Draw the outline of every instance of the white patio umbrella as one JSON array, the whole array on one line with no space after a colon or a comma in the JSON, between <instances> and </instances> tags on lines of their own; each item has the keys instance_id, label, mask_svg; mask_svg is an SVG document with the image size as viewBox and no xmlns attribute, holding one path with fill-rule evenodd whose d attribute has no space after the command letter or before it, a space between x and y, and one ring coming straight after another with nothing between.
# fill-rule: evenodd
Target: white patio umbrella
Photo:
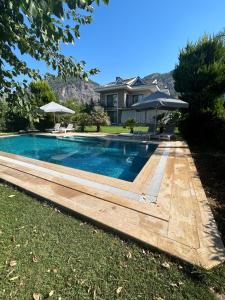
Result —
<instances>
[{"instance_id":1,"label":"white patio umbrella","mask_svg":"<svg viewBox=\"0 0 225 300\"><path fill-rule=\"evenodd\" d=\"M54 117L54 125L55 123L55 114L58 113L64 113L73 114L76 112L64 106L52 101L53 102L51 102L36 109L35 111L41 113L53 113Z\"/></svg>"},{"instance_id":2,"label":"white patio umbrella","mask_svg":"<svg viewBox=\"0 0 225 300\"><path fill-rule=\"evenodd\" d=\"M165 110L174 110L182 108L188 108L189 104L186 102L179 99L173 98L169 95L165 93L159 91L143 98L142 101L136 103L131 106L137 110L140 110L155 109L155 129L154 131L156 132L157 123L157 119L158 109Z\"/></svg>"}]
</instances>

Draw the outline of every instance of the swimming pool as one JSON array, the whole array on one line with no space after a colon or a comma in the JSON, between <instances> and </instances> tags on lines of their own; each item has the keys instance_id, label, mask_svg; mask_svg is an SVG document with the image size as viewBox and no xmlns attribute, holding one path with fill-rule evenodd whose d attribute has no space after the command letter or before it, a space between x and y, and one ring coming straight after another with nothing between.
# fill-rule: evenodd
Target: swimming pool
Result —
<instances>
[{"instance_id":1,"label":"swimming pool","mask_svg":"<svg viewBox=\"0 0 225 300\"><path fill-rule=\"evenodd\" d=\"M0 139L0 151L12 153L65 166L99 174L116 178L128 181L133 181L155 150L158 145L152 144L147 144L135 142L118 141L99 138L87 137L77 137L63 138L43 136L23 135L24 136L5 137Z\"/></svg>"}]
</instances>

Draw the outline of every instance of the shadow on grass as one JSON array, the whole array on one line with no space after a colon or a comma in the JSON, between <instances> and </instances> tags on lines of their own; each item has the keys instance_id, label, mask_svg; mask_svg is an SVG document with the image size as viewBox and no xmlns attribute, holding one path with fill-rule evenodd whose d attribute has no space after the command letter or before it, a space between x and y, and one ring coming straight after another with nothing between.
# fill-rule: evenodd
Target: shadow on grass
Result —
<instances>
[{"instance_id":1,"label":"shadow on grass","mask_svg":"<svg viewBox=\"0 0 225 300\"><path fill-rule=\"evenodd\" d=\"M204 147L194 145L190 145L190 148L201 180L208 199L209 199L211 207L221 235L224 245L225 243L225 154L214 149L208 149Z\"/></svg>"}]
</instances>

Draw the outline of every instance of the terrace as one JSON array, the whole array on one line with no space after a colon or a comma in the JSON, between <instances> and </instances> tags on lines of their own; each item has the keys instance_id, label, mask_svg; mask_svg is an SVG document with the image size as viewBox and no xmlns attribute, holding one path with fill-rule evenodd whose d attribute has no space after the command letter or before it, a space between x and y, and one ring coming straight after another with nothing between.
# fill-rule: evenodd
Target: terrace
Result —
<instances>
[{"instance_id":1,"label":"terrace","mask_svg":"<svg viewBox=\"0 0 225 300\"><path fill-rule=\"evenodd\" d=\"M181 141L171 141L167 142L159 142L157 148L133 182L122 180L50 163L0 151L0 178L29 192L52 202L75 213L157 249L196 265L209 269L223 262L225 258L225 251L210 208L189 149L186 143ZM110 135L98 134L103 139L111 139ZM66 136L72 136L75 134L71 133ZM122 137L113 136L118 139Z\"/></svg>"}]
</instances>

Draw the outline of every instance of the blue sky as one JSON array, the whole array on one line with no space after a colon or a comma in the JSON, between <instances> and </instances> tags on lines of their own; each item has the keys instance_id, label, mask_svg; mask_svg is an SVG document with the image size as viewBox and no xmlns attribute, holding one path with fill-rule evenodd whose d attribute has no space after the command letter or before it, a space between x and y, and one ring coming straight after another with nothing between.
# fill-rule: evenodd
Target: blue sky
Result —
<instances>
[{"instance_id":1,"label":"blue sky","mask_svg":"<svg viewBox=\"0 0 225 300\"><path fill-rule=\"evenodd\" d=\"M196 41L203 33L216 33L225 27L225 0L163 0L159 1L147 0L111 0L109 6L101 5L95 9L94 16L94 22L90 25L86 25L81 28L81 38L77 42L75 46L71 45L63 45L62 50L65 55L70 55L79 60L85 60L87 63L87 68L97 67L102 71L91 79L101 83L105 83L113 80L115 76L130 77L138 75L142 77L154 72L167 72L174 68L178 56L179 50L186 45L187 41ZM43 73L47 70L43 64L38 63L32 66L36 68L37 64Z\"/></svg>"}]
</instances>

